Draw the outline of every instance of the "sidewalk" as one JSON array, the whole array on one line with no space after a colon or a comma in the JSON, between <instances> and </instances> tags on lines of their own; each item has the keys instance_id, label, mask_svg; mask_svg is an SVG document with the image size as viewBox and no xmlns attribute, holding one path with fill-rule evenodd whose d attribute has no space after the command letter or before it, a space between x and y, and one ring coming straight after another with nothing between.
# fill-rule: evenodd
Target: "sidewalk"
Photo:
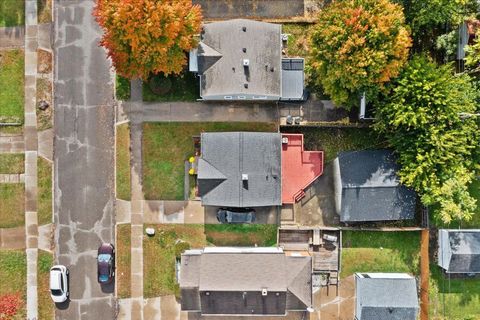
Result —
<instances>
[{"instance_id":1,"label":"sidewalk","mask_svg":"<svg viewBox=\"0 0 480 320\"><path fill-rule=\"evenodd\" d=\"M4 135L0 136L0 153L23 153L25 148L23 135Z\"/></svg>"}]
</instances>

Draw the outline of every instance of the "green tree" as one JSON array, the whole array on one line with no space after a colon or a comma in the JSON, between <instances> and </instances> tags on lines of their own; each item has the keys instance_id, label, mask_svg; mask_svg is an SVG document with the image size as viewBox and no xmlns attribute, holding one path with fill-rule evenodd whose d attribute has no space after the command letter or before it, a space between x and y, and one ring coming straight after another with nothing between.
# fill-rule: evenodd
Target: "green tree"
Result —
<instances>
[{"instance_id":1,"label":"green tree","mask_svg":"<svg viewBox=\"0 0 480 320\"><path fill-rule=\"evenodd\" d=\"M333 2L320 12L317 23L311 36L312 52L312 69L317 76L317 80L336 103L344 104L348 107L356 101L362 91L381 86L397 75L400 69L406 62L411 41L407 30L404 26L404 18L401 6L392 3L387 0L344 0Z\"/></svg>"},{"instance_id":2,"label":"green tree","mask_svg":"<svg viewBox=\"0 0 480 320\"><path fill-rule=\"evenodd\" d=\"M107 51L118 74L129 79L140 78L146 79L152 73L177 74L181 72L187 61L186 52L195 47L197 43L194 36L200 32L202 16L200 6L192 4L191 0L96 0L96 5L93 13L104 32L100 43Z\"/></svg>"},{"instance_id":3,"label":"green tree","mask_svg":"<svg viewBox=\"0 0 480 320\"><path fill-rule=\"evenodd\" d=\"M416 56L409 62L400 75L391 85L391 89L385 98L386 103L378 104L376 111L376 120L375 129L384 134L398 154L401 167L399 174L402 182L417 191L425 205L438 205L438 217L447 224L453 219L469 220L474 212L476 201L468 194L468 187L474 175L474 167L473 154L478 150L479 128L476 118L463 118L461 113L476 113L478 94L468 75L454 76L450 65L438 66L426 58Z\"/></svg>"},{"instance_id":4,"label":"green tree","mask_svg":"<svg viewBox=\"0 0 480 320\"><path fill-rule=\"evenodd\" d=\"M468 46L465 48L466 52L466 66L468 71L472 73L479 73L480 71L480 30L478 30L475 37L474 42L473 44Z\"/></svg>"}]
</instances>

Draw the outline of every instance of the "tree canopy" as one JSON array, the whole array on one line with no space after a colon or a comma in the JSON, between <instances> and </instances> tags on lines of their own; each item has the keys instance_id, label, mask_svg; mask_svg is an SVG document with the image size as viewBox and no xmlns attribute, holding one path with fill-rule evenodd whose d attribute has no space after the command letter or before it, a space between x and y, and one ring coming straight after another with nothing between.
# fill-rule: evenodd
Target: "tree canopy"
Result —
<instances>
[{"instance_id":1,"label":"tree canopy","mask_svg":"<svg viewBox=\"0 0 480 320\"><path fill-rule=\"evenodd\" d=\"M311 36L312 58L311 66L324 90L338 104L347 104L357 100L361 91L381 86L393 77L397 76L399 71L406 61L411 43L408 30L404 27L404 18L401 6L386 0L343 0L333 2L321 11L318 17L318 21Z\"/></svg>"},{"instance_id":2,"label":"tree canopy","mask_svg":"<svg viewBox=\"0 0 480 320\"><path fill-rule=\"evenodd\" d=\"M186 52L195 47L197 43L194 36L200 32L202 16L200 7L192 4L191 0L97 0L94 12L94 16L104 32L101 43L106 49L118 74L131 79L139 77L145 79L152 73L177 74L181 72L186 62Z\"/></svg>"},{"instance_id":3,"label":"tree canopy","mask_svg":"<svg viewBox=\"0 0 480 320\"><path fill-rule=\"evenodd\" d=\"M473 156L479 140L479 126L475 117L465 117L465 114L475 113L478 94L468 75L455 76L450 65L438 66L426 58L416 56L409 62L400 75L391 85L391 91L385 96L386 102L377 106L375 128L385 135L398 154L401 167L399 174L402 182L418 192L424 204L438 206L438 216L444 223L448 223L453 219L469 220L475 209L475 199L468 194L468 187L474 176L474 165Z\"/></svg>"}]
</instances>

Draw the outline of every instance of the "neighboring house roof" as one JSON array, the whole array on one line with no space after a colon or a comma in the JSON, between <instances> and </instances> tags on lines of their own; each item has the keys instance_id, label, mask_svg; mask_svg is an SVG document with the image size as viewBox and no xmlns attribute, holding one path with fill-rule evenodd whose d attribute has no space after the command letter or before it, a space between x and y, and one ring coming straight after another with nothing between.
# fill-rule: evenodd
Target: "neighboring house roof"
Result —
<instances>
[{"instance_id":1,"label":"neighboring house roof","mask_svg":"<svg viewBox=\"0 0 480 320\"><path fill-rule=\"evenodd\" d=\"M297 100L301 99L304 95L304 58L283 58L282 61L282 76L281 74L282 82L282 100Z\"/></svg>"},{"instance_id":2,"label":"neighboring house roof","mask_svg":"<svg viewBox=\"0 0 480 320\"><path fill-rule=\"evenodd\" d=\"M448 273L480 273L480 230L455 230L441 229L439 232L439 241L438 264Z\"/></svg>"},{"instance_id":3,"label":"neighboring house roof","mask_svg":"<svg viewBox=\"0 0 480 320\"><path fill-rule=\"evenodd\" d=\"M197 178L199 191L203 205L235 207L255 207L277 205L281 205L281 135L277 133L239 132L201 133L201 157L198 164L198 174Z\"/></svg>"},{"instance_id":4,"label":"neighboring house roof","mask_svg":"<svg viewBox=\"0 0 480 320\"><path fill-rule=\"evenodd\" d=\"M355 314L356 320L416 320L419 308L416 280L408 274L390 273L358 273L355 275L356 289L356 309Z\"/></svg>"},{"instance_id":5,"label":"neighboring house roof","mask_svg":"<svg viewBox=\"0 0 480 320\"><path fill-rule=\"evenodd\" d=\"M365 150L359 151L340 152L334 163L334 180L337 212L340 216L340 220L345 222L376 221L414 219L416 204L416 195L414 191L400 184L397 174L399 168L391 151L387 150Z\"/></svg>"},{"instance_id":6,"label":"neighboring house roof","mask_svg":"<svg viewBox=\"0 0 480 320\"><path fill-rule=\"evenodd\" d=\"M280 248L223 248L206 248L202 251L194 250L188 250L181 256L181 261L179 282L182 296L182 310L201 311L202 314L218 314L255 315L265 314L276 315L285 314L287 310L304 310L312 305L311 272L312 268L311 257L298 257L286 256Z\"/></svg>"},{"instance_id":7,"label":"neighboring house roof","mask_svg":"<svg viewBox=\"0 0 480 320\"><path fill-rule=\"evenodd\" d=\"M203 54L199 55L198 70L201 77L201 91L202 97L241 94L265 95L280 98L281 94L281 25L243 19L236 19L204 24L199 49L203 49ZM244 59L249 59L249 65L246 69L243 64ZM248 83L248 89L243 85Z\"/></svg>"}]
</instances>

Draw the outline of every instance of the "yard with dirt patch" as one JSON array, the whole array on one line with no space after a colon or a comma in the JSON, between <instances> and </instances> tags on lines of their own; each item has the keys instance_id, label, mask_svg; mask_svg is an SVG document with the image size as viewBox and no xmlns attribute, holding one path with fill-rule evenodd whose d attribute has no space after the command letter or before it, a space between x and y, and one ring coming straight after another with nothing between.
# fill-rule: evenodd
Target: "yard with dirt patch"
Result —
<instances>
[{"instance_id":1,"label":"yard with dirt patch","mask_svg":"<svg viewBox=\"0 0 480 320\"><path fill-rule=\"evenodd\" d=\"M16 310L13 317L5 317L5 319L26 319L26 253L22 250L0 250L0 279L3 279L0 283L0 298L2 305L6 300L10 300L11 304L14 305ZM2 315L0 313L0 317L3 319Z\"/></svg>"},{"instance_id":2,"label":"yard with dirt patch","mask_svg":"<svg viewBox=\"0 0 480 320\"><path fill-rule=\"evenodd\" d=\"M194 154L193 136L198 136L203 132L253 131L270 132L275 132L277 129L275 123L256 123L234 122L227 123L221 122L203 122L189 123L178 122L176 123L144 123L143 128L143 139L142 143L143 161L143 183L145 198L148 200L184 200L184 188L185 168L184 161Z\"/></svg>"},{"instance_id":3,"label":"yard with dirt patch","mask_svg":"<svg viewBox=\"0 0 480 320\"><path fill-rule=\"evenodd\" d=\"M342 279L356 272L404 272L416 275L419 273L420 251L420 232L401 231L395 232L369 231L342 231L342 254L341 277Z\"/></svg>"}]
</instances>

